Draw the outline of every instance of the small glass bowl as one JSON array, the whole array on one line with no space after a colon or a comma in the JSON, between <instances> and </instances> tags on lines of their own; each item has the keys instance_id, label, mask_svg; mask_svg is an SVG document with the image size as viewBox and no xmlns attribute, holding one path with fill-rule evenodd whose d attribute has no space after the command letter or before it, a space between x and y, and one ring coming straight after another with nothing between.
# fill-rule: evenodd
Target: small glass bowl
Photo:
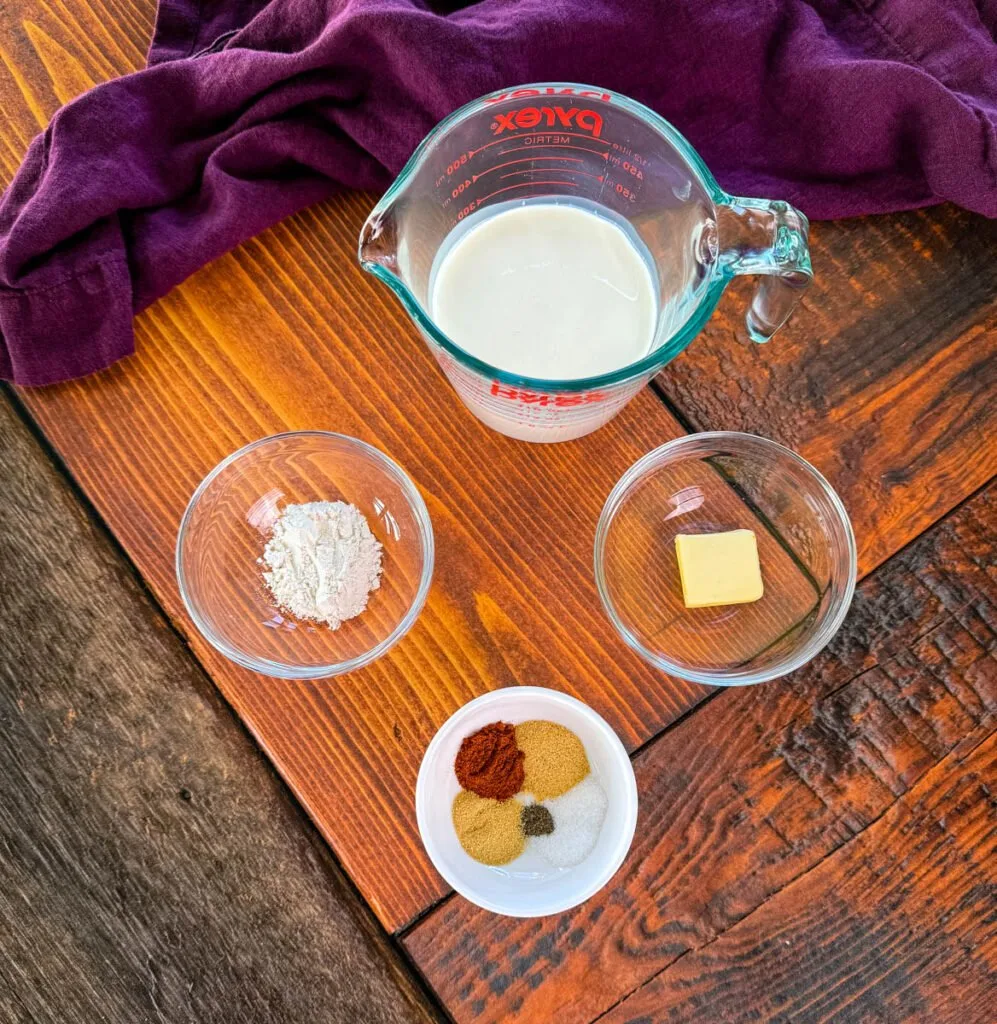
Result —
<instances>
[{"instance_id":1,"label":"small glass bowl","mask_svg":"<svg viewBox=\"0 0 997 1024\"><path fill-rule=\"evenodd\" d=\"M395 644L413 624L426 601L434 564L434 537L426 505L410 478L390 459L368 444L346 436L322 431L303 431L274 435L249 444L230 455L211 471L193 494L180 525L175 567L182 599L197 628L216 649L239 665L263 674L290 679L314 679L334 676L368 665ZM372 592L365 612L333 630L324 624L299 620L277 607L263 580L261 558L273 523L286 504L338 500L356 505L365 515L371 530L383 546L381 586Z\"/></svg>"},{"instance_id":2,"label":"small glass bowl","mask_svg":"<svg viewBox=\"0 0 997 1024\"><path fill-rule=\"evenodd\" d=\"M614 487L602 511L595 539L595 576L600 597L611 621L627 644L658 668L686 680L722 686L755 684L777 678L805 665L830 641L845 617L853 595L857 572L855 541L846 509L819 471L789 449L761 437L732 431L687 435L654 450L631 467ZM746 604L689 609L684 605L675 549L675 534L722 532L745 528L755 531L765 593L759 601Z\"/></svg>"}]
</instances>

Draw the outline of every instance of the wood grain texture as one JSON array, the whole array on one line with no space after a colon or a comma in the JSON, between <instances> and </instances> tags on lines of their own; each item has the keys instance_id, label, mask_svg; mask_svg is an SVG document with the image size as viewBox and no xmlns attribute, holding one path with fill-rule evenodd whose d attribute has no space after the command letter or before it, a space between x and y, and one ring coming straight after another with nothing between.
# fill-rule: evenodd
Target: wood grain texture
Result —
<instances>
[{"instance_id":1,"label":"wood grain texture","mask_svg":"<svg viewBox=\"0 0 997 1024\"><path fill-rule=\"evenodd\" d=\"M22 396L68 466L181 630L188 630L174 580L173 553L179 517L198 482L222 457L249 440L289 428L329 429L360 437L397 459L421 488L434 523L438 554L433 588L419 623L391 653L368 669L326 684L296 684L265 679L234 668L192 634L192 645L223 692L288 781L386 927L399 928L446 892L417 838L412 794L420 756L437 728L458 706L488 689L517 682L551 685L575 694L601 711L633 749L704 697L706 690L653 672L619 640L602 611L594 586L591 555L597 516L613 483L638 456L682 431L648 389L615 422L589 439L553 447L524 445L490 432L464 411L394 298L356 266L356 238L373 199L353 194L305 212L208 267L137 319L138 356L97 377ZM115 25L115 9L69 0L19 0L3 9L12 33L6 70L0 69L2 133L15 153L38 126L33 106L46 115L83 80L128 68L141 46L122 54L91 21ZM66 57L44 59L57 45Z\"/></svg>"},{"instance_id":2,"label":"wood grain texture","mask_svg":"<svg viewBox=\"0 0 997 1024\"><path fill-rule=\"evenodd\" d=\"M327 849L108 540L86 517L70 489L0 395L0 697L0 1019L6 1024L184 1024L342 1022L426 1022L437 1019L372 916L329 855Z\"/></svg>"},{"instance_id":3,"label":"wood grain texture","mask_svg":"<svg viewBox=\"0 0 997 1024\"><path fill-rule=\"evenodd\" d=\"M994 996L997 989L997 890L992 863L997 852L997 734L981 742L975 733L928 773L856 839L760 907L711 944L682 958L600 1020L604 1024L660 1024L675 1020L825 1022L829 1024L894 1024L903 1020L989 1024L994 1018Z\"/></svg>"},{"instance_id":4,"label":"wood grain texture","mask_svg":"<svg viewBox=\"0 0 997 1024\"><path fill-rule=\"evenodd\" d=\"M815 280L789 324L766 346L753 346L739 338L750 281L737 282L696 342L657 377L657 384L696 429L733 429L766 435L803 454L831 480L849 510L855 528L861 573L871 570L997 474L997 278L997 223L948 206L908 213L813 225L811 234Z\"/></svg>"},{"instance_id":5,"label":"wood grain texture","mask_svg":"<svg viewBox=\"0 0 997 1024\"><path fill-rule=\"evenodd\" d=\"M557 1019L559 1024L591 1021L664 970L705 948L836 851L842 851L893 808L925 782L952 788L961 757L993 732L997 713L997 579L993 559L997 536L997 485L978 495L864 581L841 633L814 663L782 682L722 693L648 746L635 760L640 802L638 827L631 853L609 887L578 909L554 918L520 921L497 918L455 896L414 927L404 940L411 954L457 1021L503 1022ZM993 819L992 796L970 786L964 796L989 804L983 811L965 809L967 836L951 842L966 843L973 866L980 862L979 822ZM826 979L847 978L848 962L813 936L808 939L813 962L807 969ZM893 922L896 932L877 941L903 943L902 918L888 917L894 882L884 882L880 902L854 906L856 924L878 914ZM976 970L969 957L952 964L964 918L938 953L957 979ZM992 931L980 955L993 971L997 957ZM951 883L955 895L976 885L972 874ZM712 1001L704 1020L725 1019ZM675 1020L698 1019L685 1004ZM906 848L897 837L896 857L902 861ZM731 1008L734 1015L755 1003Z\"/></svg>"}]
</instances>

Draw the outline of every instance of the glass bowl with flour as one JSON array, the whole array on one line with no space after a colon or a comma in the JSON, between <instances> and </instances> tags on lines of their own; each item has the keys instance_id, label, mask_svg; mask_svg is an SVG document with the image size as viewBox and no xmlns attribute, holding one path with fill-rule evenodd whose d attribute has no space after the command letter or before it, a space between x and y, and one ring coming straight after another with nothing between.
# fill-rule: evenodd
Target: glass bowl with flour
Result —
<instances>
[{"instance_id":1,"label":"glass bowl with flour","mask_svg":"<svg viewBox=\"0 0 997 1024\"><path fill-rule=\"evenodd\" d=\"M188 612L203 636L226 657L251 670L281 678L312 679L337 675L367 665L389 649L412 626L426 599L433 571L434 537L426 505L409 477L383 453L356 439L320 430L279 434L248 444L221 462L198 487L185 512L178 535L176 565L179 588Z\"/></svg>"}]
</instances>

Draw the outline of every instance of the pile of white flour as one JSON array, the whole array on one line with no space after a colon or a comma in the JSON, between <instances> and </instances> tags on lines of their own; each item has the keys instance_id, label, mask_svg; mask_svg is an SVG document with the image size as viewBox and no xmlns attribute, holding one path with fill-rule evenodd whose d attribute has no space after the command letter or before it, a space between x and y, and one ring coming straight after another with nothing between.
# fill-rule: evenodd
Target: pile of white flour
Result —
<instances>
[{"instance_id":1,"label":"pile of white flour","mask_svg":"<svg viewBox=\"0 0 997 1024\"><path fill-rule=\"evenodd\" d=\"M365 611L371 591L379 588L382 563L382 546L373 535L362 512L352 505L337 501L287 505L276 520L262 557L264 579L278 605L298 618L323 622L333 629Z\"/></svg>"}]
</instances>

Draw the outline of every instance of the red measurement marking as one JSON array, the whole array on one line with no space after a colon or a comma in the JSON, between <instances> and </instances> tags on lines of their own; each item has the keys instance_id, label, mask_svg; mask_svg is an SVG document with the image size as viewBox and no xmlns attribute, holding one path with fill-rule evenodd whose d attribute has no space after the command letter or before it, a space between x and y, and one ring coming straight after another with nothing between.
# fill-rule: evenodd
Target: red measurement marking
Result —
<instances>
[{"instance_id":1,"label":"red measurement marking","mask_svg":"<svg viewBox=\"0 0 997 1024\"><path fill-rule=\"evenodd\" d=\"M649 162L647 158L634 151L629 147L614 142L610 144L612 148L625 156L629 156L634 160L646 167Z\"/></svg>"},{"instance_id":2,"label":"red measurement marking","mask_svg":"<svg viewBox=\"0 0 997 1024\"><path fill-rule=\"evenodd\" d=\"M539 185L564 185L572 187L577 187L578 183L570 181L547 180L545 181L532 181L504 187L492 192L476 201L479 206L489 199L504 192L515 189L525 187L531 187Z\"/></svg>"},{"instance_id":3,"label":"red measurement marking","mask_svg":"<svg viewBox=\"0 0 997 1024\"><path fill-rule=\"evenodd\" d=\"M577 145L565 144L549 143L530 146L513 147L507 150L502 151L499 155L504 156L516 152L532 152L539 149L554 148L570 149L573 152L585 152L597 155L608 162L610 159L609 151L595 150ZM549 159L546 157L538 157L535 159Z\"/></svg>"},{"instance_id":4,"label":"red measurement marking","mask_svg":"<svg viewBox=\"0 0 997 1024\"><path fill-rule=\"evenodd\" d=\"M494 145L513 140L518 139L542 136L549 134L556 135L563 137L579 138L589 141L594 141L593 137L588 134L576 133L561 131L554 131L550 132L528 132L518 135L507 135L493 141L475 149L470 149L467 151L469 156L473 156ZM613 148L617 148L615 144Z\"/></svg>"},{"instance_id":5,"label":"red measurement marking","mask_svg":"<svg viewBox=\"0 0 997 1024\"><path fill-rule=\"evenodd\" d=\"M549 156L547 157L532 157L509 161L496 165L484 171L480 174L472 175L472 183L492 172L501 168L520 163L531 163L537 160L556 160L576 162L583 162L583 158L576 158L556 156ZM504 175L501 177L506 177L509 175Z\"/></svg>"},{"instance_id":6,"label":"red measurement marking","mask_svg":"<svg viewBox=\"0 0 997 1024\"><path fill-rule=\"evenodd\" d=\"M538 168L534 170L526 169L501 175L500 178L504 179L510 177L517 175L548 171L551 169ZM593 178L601 183L604 179L604 175L595 175L589 172L576 169L564 169L568 173L573 173Z\"/></svg>"}]
</instances>

